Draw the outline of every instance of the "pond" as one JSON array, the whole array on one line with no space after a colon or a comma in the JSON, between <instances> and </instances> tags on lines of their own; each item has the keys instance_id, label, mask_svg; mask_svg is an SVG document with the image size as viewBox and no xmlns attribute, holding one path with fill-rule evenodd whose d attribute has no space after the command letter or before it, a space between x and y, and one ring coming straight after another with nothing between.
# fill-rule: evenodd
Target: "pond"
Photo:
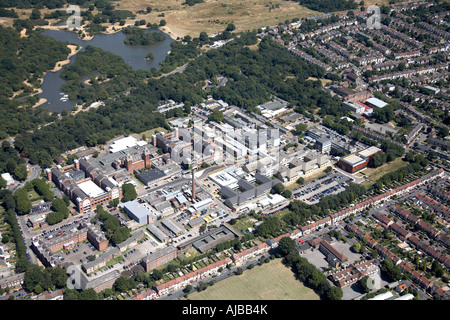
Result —
<instances>
[{"instance_id":1,"label":"pond","mask_svg":"<svg viewBox=\"0 0 450 320\"><path fill-rule=\"evenodd\" d=\"M123 57L124 61L128 64L135 70L143 69L144 70L150 70L153 68L159 69L159 63L165 59L171 49L171 44L174 40L164 33L166 39L153 45L143 46L132 46L124 44L125 35L122 31L112 34L97 34L90 40L80 40L75 32L64 30L46 30L41 33L50 36L56 40L82 46L81 52L88 45L99 47L106 50ZM60 112L64 110L70 111L76 105L76 101L65 101L61 100L62 96L61 87L65 82L60 76L63 69L75 61L77 55L70 57L70 63L66 65L60 70L56 72L49 72L44 76L41 88L42 92L38 98L45 98L47 101L40 106L54 112ZM148 52L152 52L154 60L144 60ZM145 32L162 32L158 30L152 30L146 29Z\"/></svg>"}]
</instances>

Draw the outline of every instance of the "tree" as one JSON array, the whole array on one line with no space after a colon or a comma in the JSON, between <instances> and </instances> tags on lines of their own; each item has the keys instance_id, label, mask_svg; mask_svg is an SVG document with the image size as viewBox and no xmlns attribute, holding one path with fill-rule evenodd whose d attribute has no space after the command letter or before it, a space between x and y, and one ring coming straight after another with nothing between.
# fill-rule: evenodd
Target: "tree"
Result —
<instances>
[{"instance_id":1,"label":"tree","mask_svg":"<svg viewBox=\"0 0 450 320\"><path fill-rule=\"evenodd\" d=\"M39 9L33 9L31 13L30 18L32 20L36 20L41 19L41 14Z\"/></svg>"},{"instance_id":2,"label":"tree","mask_svg":"<svg viewBox=\"0 0 450 320\"><path fill-rule=\"evenodd\" d=\"M6 187L6 182L1 176L0 178L0 189L2 189Z\"/></svg>"},{"instance_id":3,"label":"tree","mask_svg":"<svg viewBox=\"0 0 450 320\"><path fill-rule=\"evenodd\" d=\"M326 294L327 298L330 300L341 300L343 296L343 292L341 288L340 287L332 286L328 291Z\"/></svg>"},{"instance_id":4,"label":"tree","mask_svg":"<svg viewBox=\"0 0 450 320\"><path fill-rule=\"evenodd\" d=\"M218 110L214 110L208 115L208 119L209 121L213 121L219 123L221 123L223 120L224 119L223 112Z\"/></svg>"},{"instance_id":5,"label":"tree","mask_svg":"<svg viewBox=\"0 0 450 320\"><path fill-rule=\"evenodd\" d=\"M123 196L122 198L122 202L126 202L134 200L137 198L137 193L134 186L133 185L129 183L126 183L122 185L122 192Z\"/></svg>"},{"instance_id":6,"label":"tree","mask_svg":"<svg viewBox=\"0 0 450 320\"><path fill-rule=\"evenodd\" d=\"M386 163L386 154L382 152L379 152L374 155L373 155L369 161L369 167L374 168L376 168Z\"/></svg>"},{"instance_id":7,"label":"tree","mask_svg":"<svg viewBox=\"0 0 450 320\"><path fill-rule=\"evenodd\" d=\"M280 194L284 197L290 199L292 196L292 192L289 190L285 190Z\"/></svg>"},{"instance_id":8,"label":"tree","mask_svg":"<svg viewBox=\"0 0 450 320\"><path fill-rule=\"evenodd\" d=\"M306 182L305 181L303 177L301 177L297 179L296 183L300 185L302 185Z\"/></svg>"},{"instance_id":9,"label":"tree","mask_svg":"<svg viewBox=\"0 0 450 320\"><path fill-rule=\"evenodd\" d=\"M126 292L132 289L129 278L125 276L120 276L115 282L113 286L113 288L117 291L122 292Z\"/></svg>"},{"instance_id":10,"label":"tree","mask_svg":"<svg viewBox=\"0 0 450 320\"><path fill-rule=\"evenodd\" d=\"M199 36L199 39L201 43L205 43L209 41L209 38L206 32L202 31Z\"/></svg>"},{"instance_id":11,"label":"tree","mask_svg":"<svg viewBox=\"0 0 450 320\"><path fill-rule=\"evenodd\" d=\"M373 289L374 280L367 276L365 276L359 280L359 283L360 285L363 289L365 293L367 293L371 291L371 286Z\"/></svg>"},{"instance_id":12,"label":"tree","mask_svg":"<svg viewBox=\"0 0 450 320\"><path fill-rule=\"evenodd\" d=\"M150 278L155 281L156 281L160 280L163 276L163 272L162 271L158 269L154 269L150 275Z\"/></svg>"},{"instance_id":13,"label":"tree","mask_svg":"<svg viewBox=\"0 0 450 320\"><path fill-rule=\"evenodd\" d=\"M20 188L15 191L14 196L16 202L16 206L17 212L20 215L28 214L31 210L32 205L30 200L29 199L28 194L24 188Z\"/></svg>"},{"instance_id":14,"label":"tree","mask_svg":"<svg viewBox=\"0 0 450 320\"><path fill-rule=\"evenodd\" d=\"M24 181L27 177L28 174L26 165L24 164L20 164L15 168L14 173L15 177L20 181Z\"/></svg>"},{"instance_id":15,"label":"tree","mask_svg":"<svg viewBox=\"0 0 450 320\"><path fill-rule=\"evenodd\" d=\"M280 239L278 247L282 255L285 256L292 252L296 250L296 245L294 240L289 237L282 237L284 238Z\"/></svg>"},{"instance_id":16,"label":"tree","mask_svg":"<svg viewBox=\"0 0 450 320\"><path fill-rule=\"evenodd\" d=\"M119 199L117 198L112 200L109 202L109 205L112 207L117 207L119 203Z\"/></svg>"},{"instance_id":17,"label":"tree","mask_svg":"<svg viewBox=\"0 0 450 320\"><path fill-rule=\"evenodd\" d=\"M361 245L357 242L356 241L352 247L353 251L357 253L359 253L361 249Z\"/></svg>"},{"instance_id":18,"label":"tree","mask_svg":"<svg viewBox=\"0 0 450 320\"><path fill-rule=\"evenodd\" d=\"M231 24L228 24L225 30L229 32L231 32L235 30L236 28L234 24L233 23L229 23Z\"/></svg>"},{"instance_id":19,"label":"tree","mask_svg":"<svg viewBox=\"0 0 450 320\"><path fill-rule=\"evenodd\" d=\"M257 226L256 230L257 234L263 237L274 236L277 234L281 227L280 223L277 217L273 216L268 218L264 221L264 222Z\"/></svg>"},{"instance_id":20,"label":"tree","mask_svg":"<svg viewBox=\"0 0 450 320\"><path fill-rule=\"evenodd\" d=\"M275 193L279 194L283 193L284 190L285 192L285 187L282 183L279 183L275 184L272 188L271 193L275 194Z\"/></svg>"},{"instance_id":21,"label":"tree","mask_svg":"<svg viewBox=\"0 0 450 320\"><path fill-rule=\"evenodd\" d=\"M184 288L184 292L186 293L190 293L193 288L192 285L188 285Z\"/></svg>"}]
</instances>

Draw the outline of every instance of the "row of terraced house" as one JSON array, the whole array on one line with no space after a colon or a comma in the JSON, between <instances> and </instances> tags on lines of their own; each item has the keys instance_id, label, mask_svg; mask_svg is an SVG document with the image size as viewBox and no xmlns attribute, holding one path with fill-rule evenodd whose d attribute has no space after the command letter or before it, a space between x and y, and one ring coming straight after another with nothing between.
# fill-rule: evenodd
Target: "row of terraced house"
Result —
<instances>
[{"instance_id":1,"label":"row of terraced house","mask_svg":"<svg viewBox=\"0 0 450 320\"><path fill-rule=\"evenodd\" d=\"M326 225L337 224L342 220L350 215L361 211L372 205L377 205L382 201L388 199L394 195L402 194L409 191L414 188L444 175L444 169L434 170L430 173L406 184L395 188L385 193L365 200L359 203L341 210L322 219L284 234L253 247L234 254L231 259L228 257L217 262L187 274L158 285L152 290L146 290L149 292L141 293L131 299L152 299L183 289L188 285L202 280L207 277L217 273L220 268L225 268L229 263L233 262L239 265L257 256L268 252L269 250L277 247L280 240L284 237L288 237L295 239L311 233ZM385 250L380 249L383 254L387 254ZM375 245L375 241L371 238L371 242ZM361 266L362 269L369 267L367 266ZM370 272L372 272L372 267L370 267ZM352 267L358 268L357 265ZM391 253L390 257L394 256Z\"/></svg>"},{"instance_id":2,"label":"row of terraced house","mask_svg":"<svg viewBox=\"0 0 450 320\"><path fill-rule=\"evenodd\" d=\"M430 293L434 293L432 283L423 274L416 270L385 247L380 244L369 235L350 222L346 227L347 230L354 233L359 240L365 238L367 241L367 245L372 249L374 249L383 257L391 259L394 264L399 266L402 272L409 275L412 281L418 284L422 288ZM406 241L418 249L432 255L434 257L448 268L450 268L450 257L441 253L427 245L416 236L410 236ZM434 287L434 291L438 290ZM335 283L339 285L341 283Z\"/></svg>"}]
</instances>

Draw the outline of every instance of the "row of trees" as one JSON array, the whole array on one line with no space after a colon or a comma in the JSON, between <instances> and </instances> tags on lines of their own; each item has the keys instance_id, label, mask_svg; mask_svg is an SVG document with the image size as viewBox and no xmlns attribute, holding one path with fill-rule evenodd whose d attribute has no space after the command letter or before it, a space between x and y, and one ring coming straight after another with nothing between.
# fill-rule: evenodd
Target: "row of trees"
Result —
<instances>
[{"instance_id":1,"label":"row of trees","mask_svg":"<svg viewBox=\"0 0 450 320\"><path fill-rule=\"evenodd\" d=\"M121 225L119 220L117 217L106 212L101 205L97 205L97 213L96 218L102 222L102 227L108 240L114 244L118 244L126 240L130 237L130 230L126 227Z\"/></svg>"},{"instance_id":2,"label":"row of trees","mask_svg":"<svg viewBox=\"0 0 450 320\"><path fill-rule=\"evenodd\" d=\"M293 271L297 279L315 291L322 299L331 300L341 300L343 296L342 288L330 285L325 275L305 258L301 257L299 253L296 249L295 241L289 237L285 237L279 240L279 247L280 253L284 256L283 263Z\"/></svg>"},{"instance_id":3,"label":"row of trees","mask_svg":"<svg viewBox=\"0 0 450 320\"><path fill-rule=\"evenodd\" d=\"M332 12L356 9L358 7L357 3L353 0L297 0L293 0L300 3L301 5L313 10L321 12Z\"/></svg>"}]
</instances>

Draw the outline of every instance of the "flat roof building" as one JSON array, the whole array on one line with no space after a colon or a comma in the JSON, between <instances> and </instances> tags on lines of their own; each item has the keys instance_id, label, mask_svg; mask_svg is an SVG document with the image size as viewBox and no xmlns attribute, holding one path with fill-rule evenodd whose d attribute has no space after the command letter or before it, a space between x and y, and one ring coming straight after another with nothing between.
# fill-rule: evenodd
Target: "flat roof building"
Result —
<instances>
[{"instance_id":1,"label":"flat roof building","mask_svg":"<svg viewBox=\"0 0 450 320\"><path fill-rule=\"evenodd\" d=\"M156 252L148 254L145 258L143 258L141 262L146 272L150 271L163 265L175 259L178 253L175 247L169 246L171 247L166 247Z\"/></svg>"},{"instance_id":2,"label":"flat roof building","mask_svg":"<svg viewBox=\"0 0 450 320\"><path fill-rule=\"evenodd\" d=\"M157 168L153 169L151 169L151 170L136 174L136 178L140 180L144 185L148 186L152 184L156 183L160 181L166 177L166 174L161 170Z\"/></svg>"},{"instance_id":3,"label":"flat roof building","mask_svg":"<svg viewBox=\"0 0 450 320\"><path fill-rule=\"evenodd\" d=\"M144 205L140 203L136 200L132 200L134 201L129 201L120 206L122 206L127 214L134 220L140 224L145 224L149 223L149 220L153 221L153 218L148 216L151 216L152 214Z\"/></svg>"},{"instance_id":4,"label":"flat roof building","mask_svg":"<svg viewBox=\"0 0 450 320\"><path fill-rule=\"evenodd\" d=\"M109 147L109 151L112 153L118 152L126 149L131 147L140 146L147 144L147 142L143 141L139 141L135 138L133 136L129 136L117 140L111 143Z\"/></svg>"},{"instance_id":5,"label":"flat roof building","mask_svg":"<svg viewBox=\"0 0 450 320\"><path fill-rule=\"evenodd\" d=\"M365 103L372 107L384 108L387 104L387 103L382 100L373 97L366 100Z\"/></svg>"},{"instance_id":6,"label":"flat roof building","mask_svg":"<svg viewBox=\"0 0 450 320\"><path fill-rule=\"evenodd\" d=\"M103 195L107 193L101 188L95 184L92 180L88 180L88 181L78 184L78 186L84 193L90 197L95 198Z\"/></svg>"}]
</instances>

